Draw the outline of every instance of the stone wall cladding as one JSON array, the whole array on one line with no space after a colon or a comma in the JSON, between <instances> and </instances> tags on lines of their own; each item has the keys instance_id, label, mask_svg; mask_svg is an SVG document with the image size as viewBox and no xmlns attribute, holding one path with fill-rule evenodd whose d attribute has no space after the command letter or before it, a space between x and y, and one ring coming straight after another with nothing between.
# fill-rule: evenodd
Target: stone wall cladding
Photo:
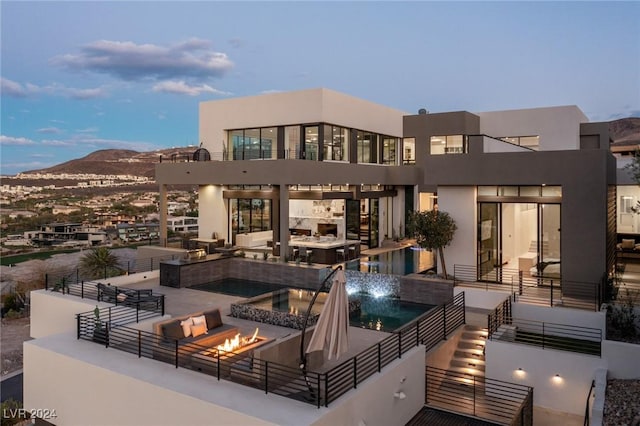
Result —
<instances>
[{"instance_id":1,"label":"stone wall cladding","mask_svg":"<svg viewBox=\"0 0 640 426\"><path fill-rule=\"evenodd\" d=\"M420 274L412 274L401 277L400 294L400 299L413 302L434 305L439 305L450 302L453 298L453 281L434 278L429 278Z\"/></svg>"}]
</instances>

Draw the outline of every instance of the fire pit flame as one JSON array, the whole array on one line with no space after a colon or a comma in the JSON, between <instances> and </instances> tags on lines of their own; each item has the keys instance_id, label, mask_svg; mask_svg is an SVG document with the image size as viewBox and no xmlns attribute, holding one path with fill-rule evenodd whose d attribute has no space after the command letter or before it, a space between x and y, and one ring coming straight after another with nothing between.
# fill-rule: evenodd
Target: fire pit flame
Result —
<instances>
[{"instance_id":1,"label":"fire pit flame","mask_svg":"<svg viewBox=\"0 0 640 426\"><path fill-rule=\"evenodd\" d=\"M226 339L224 344L217 345L217 350L225 352L231 352L244 346L254 343L257 339L259 330L257 327L254 333L251 337L245 337L241 338L240 333L236 334L234 338L230 339Z\"/></svg>"}]
</instances>

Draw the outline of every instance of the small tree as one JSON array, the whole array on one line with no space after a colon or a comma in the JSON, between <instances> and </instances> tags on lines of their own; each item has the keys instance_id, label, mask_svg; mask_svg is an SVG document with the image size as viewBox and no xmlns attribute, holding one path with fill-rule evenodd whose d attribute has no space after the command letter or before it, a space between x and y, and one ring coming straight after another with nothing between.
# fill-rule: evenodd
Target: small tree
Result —
<instances>
[{"instance_id":1,"label":"small tree","mask_svg":"<svg viewBox=\"0 0 640 426\"><path fill-rule=\"evenodd\" d=\"M436 250L439 254L442 266L444 278L448 279L443 250L452 240L457 227L454 221L448 213L436 209L429 211L416 211L410 212L407 225L408 231L412 237L416 239L417 244L421 247L430 250Z\"/></svg>"},{"instance_id":2,"label":"small tree","mask_svg":"<svg viewBox=\"0 0 640 426\"><path fill-rule=\"evenodd\" d=\"M80 270L90 278L105 278L120 275L122 271L118 266L118 258L108 247L99 247L93 249L85 254L80 260Z\"/></svg>"}]
</instances>

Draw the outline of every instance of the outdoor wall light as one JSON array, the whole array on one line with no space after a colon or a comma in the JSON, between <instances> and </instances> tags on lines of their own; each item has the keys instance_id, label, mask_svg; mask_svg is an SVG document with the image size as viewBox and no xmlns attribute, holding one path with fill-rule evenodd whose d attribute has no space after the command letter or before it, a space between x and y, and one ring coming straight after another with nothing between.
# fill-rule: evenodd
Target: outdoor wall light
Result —
<instances>
[{"instance_id":1,"label":"outdoor wall light","mask_svg":"<svg viewBox=\"0 0 640 426\"><path fill-rule=\"evenodd\" d=\"M555 376L551 379L557 384L558 384L562 383L563 379L562 378L559 374L555 374Z\"/></svg>"},{"instance_id":2,"label":"outdoor wall light","mask_svg":"<svg viewBox=\"0 0 640 426\"><path fill-rule=\"evenodd\" d=\"M393 394L394 398L402 400L406 398L406 394L404 392L400 391L396 392Z\"/></svg>"},{"instance_id":3,"label":"outdoor wall light","mask_svg":"<svg viewBox=\"0 0 640 426\"><path fill-rule=\"evenodd\" d=\"M515 372L516 376L520 377L521 378L525 376L526 374L524 370L520 367L519 366Z\"/></svg>"}]
</instances>

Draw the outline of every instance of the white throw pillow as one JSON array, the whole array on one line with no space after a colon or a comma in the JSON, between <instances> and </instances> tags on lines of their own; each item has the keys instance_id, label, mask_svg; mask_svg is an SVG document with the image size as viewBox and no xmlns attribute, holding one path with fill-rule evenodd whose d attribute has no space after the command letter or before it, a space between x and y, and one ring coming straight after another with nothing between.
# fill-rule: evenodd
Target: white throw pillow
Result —
<instances>
[{"instance_id":1,"label":"white throw pillow","mask_svg":"<svg viewBox=\"0 0 640 426\"><path fill-rule=\"evenodd\" d=\"M192 317L193 324L197 324L204 323L206 326L206 319L204 315L200 315L202 316Z\"/></svg>"},{"instance_id":2,"label":"white throw pillow","mask_svg":"<svg viewBox=\"0 0 640 426\"><path fill-rule=\"evenodd\" d=\"M200 323L196 324L193 324L191 327L193 337L197 337L203 334L208 334L207 331L206 324L204 323Z\"/></svg>"},{"instance_id":3,"label":"white throw pillow","mask_svg":"<svg viewBox=\"0 0 640 426\"><path fill-rule=\"evenodd\" d=\"M191 336L192 332L191 329L191 325L193 325L193 318L189 317L189 318L185 320L180 322L180 324L183 328L184 336L187 337Z\"/></svg>"}]
</instances>

